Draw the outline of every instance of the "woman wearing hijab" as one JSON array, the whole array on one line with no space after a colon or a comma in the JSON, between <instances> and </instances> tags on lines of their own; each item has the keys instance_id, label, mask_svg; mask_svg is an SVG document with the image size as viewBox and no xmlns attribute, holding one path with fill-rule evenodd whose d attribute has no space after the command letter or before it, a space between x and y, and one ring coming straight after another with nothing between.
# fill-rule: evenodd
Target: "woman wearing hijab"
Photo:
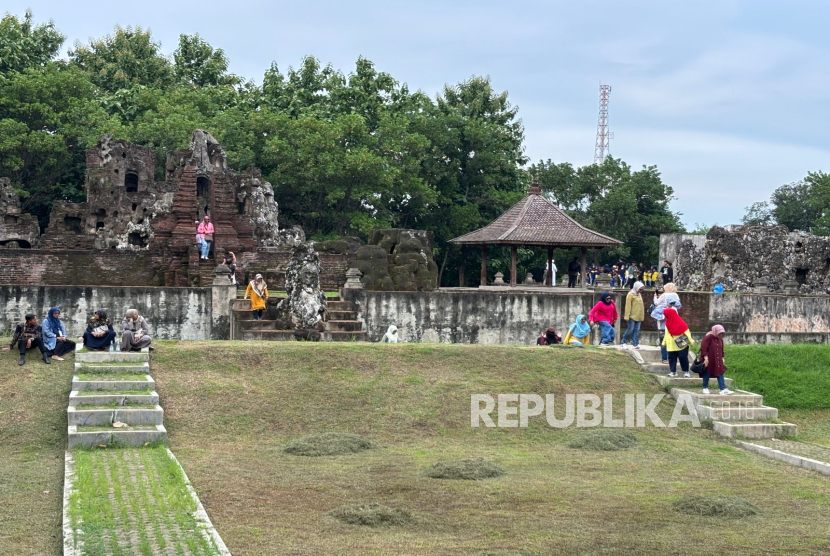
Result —
<instances>
[{"instance_id":1,"label":"woman wearing hijab","mask_svg":"<svg viewBox=\"0 0 830 556\"><path fill-rule=\"evenodd\" d=\"M719 325L715 325L712 329L704 338L701 344L699 358L703 359L706 370L702 376L703 380L703 385L702 394L710 394L708 387L710 377L716 377L721 395L734 393L726 387L724 377L726 369L724 362L723 335L725 331L723 326Z\"/></svg>"},{"instance_id":2,"label":"woman wearing hijab","mask_svg":"<svg viewBox=\"0 0 830 556\"><path fill-rule=\"evenodd\" d=\"M96 311L88 323L87 329L83 336L84 346L92 350L103 350L112 344L115 339L116 335L111 322L107 317L107 312L102 309Z\"/></svg>"},{"instance_id":3,"label":"woman wearing hijab","mask_svg":"<svg viewBox=\"0 0 830 556\"><path fill-rule=\"evenodd\" d=\"M57 307L52 307L42 325L42 337L47 354L53 359L63 361L62 355L72 352L75 348L75 342L67 339L67 335L66 330L60 318L60 309Z\"/></svg>"},{"instance_id":4,"label":"woman wearing hijab","mask_svg":"<svg viewBox=\"0 0 830 556\"><path fill-rule=\"evenodd\" d=\"M255 279L249 283L245 293L244 299L247 299L250 295L251 303L251 308L254 320L261 320L263 313L266 308L266 301L269 296L266 284L261 274L256 274Z\"/></svg>"},{"instance_id":5,"label":"woman wearing hijab","mask_svg":"<svg viewBox=\"0 0 830 556\"><path fill-rule=\"evenodd\" d=\"M562 342L561 335L557 333L554 327L549 327L542 332L539 338L537 338L537 345L544 346L548 346L558 344Z\"/></svg>"},{"instance_id":6,"label":"woman wearing hijab","mask_svg":"<svg viewBox=\"0 0 830 556\"><path fill-rule=\"evenodd\" d=\"M690 346L694 344L691 334L687 325L679 315L676 309L669 307L663 311L665 319L665 331L662 343L666 348L668 353L668 359L670 370L668 377L677 377L676 368L678 359L682 369L686 378L690 378L688 356Z\"/></svg>"},{"instance_id":7,"label":"woman wearing hijab","mask_svg":"<svg viewBox=\"0 0 830 556\"><path fill-rule=\"evenodd\" d=\"M667 308L671 307L678 310L682 307L675 284L671 283L659 287L655 294L653 302L653 308L650 313L651 317L657 320L658 334L658 338L663 336L665 329L665 319L662 312ZM668 364L668 353L665 347L661 344L662 364Z\"/></svg>"},{"instance_id":8,"label":"woman wearing hijab","mask_svg":"<svg viewBox=\"0 0 830 556\"><path fill-rule=\"evenodd\" d=\"M396 343L398 342L398 334L397 336L398 328L394 325L390 325L387 330L387 331L381 340L381 342Z\"/></svg>"},{"instance_id":9,"label":"woman wearing hijab","mask_svg":"<svg viewBox=\"0 0 830 556\"><path fill-rule=\"evenodd\" d=\"M639 343L640 329L644 316L644 305L641 293L645 285L640 281L636 281L631 290L627 295L623 320L628 320L627 327L620 344L624 346L630 341L634 349L639 349Z\"/></svg>"},{"instance_id":10,"label":"woman wearing hijab","mask_svg":"<svg viewBox=\"0 0 830 556\"><path fill-rule=\"evenodd\" d=\"M139 315L137 309L128 309L122 323L123 333L121 346L121 350L126 352L131 351L139 351L144 348L148 348L152 349L148 323L144 317Z\"/></svg>"},{"instance_id":11,"label":"woman wearing hijab","mask_svg":"<svg viewBox=\"0 0 830 556\"><path fill-rule=\"evenodd\" d=\"M594 322L599 324L601 332L601 338L600 345L613 345L615 337L614 323L617 321L618 315L611 293L607 291L600 295L600 299L589 313L589 325L593 326Z\"/></svg>"},{"instance_id":12,"label":"woman wearing hijab","mask_svg":"<svg viewBox=\"0 0 830 556\"><path fill-rule=\"evenodd\" d=\"M562 343L566 345L572 345L583 346L589 344L591 328L587 321L587 318L581 314L576 317L575 322L570 325L567 333Z\"/></svg>"}]
</instances>

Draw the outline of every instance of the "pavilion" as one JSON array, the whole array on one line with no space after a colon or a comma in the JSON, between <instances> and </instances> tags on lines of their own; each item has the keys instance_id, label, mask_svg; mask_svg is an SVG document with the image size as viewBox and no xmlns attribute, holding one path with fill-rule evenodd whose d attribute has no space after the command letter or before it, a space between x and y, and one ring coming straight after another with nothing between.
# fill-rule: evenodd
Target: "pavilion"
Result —
<instances>
[{"instance_id":1,"label":"pavilion","mask_svg":"<svg viewBox=\"0 0 830 556\"><path fill-rule=\"evenodd\" d=\"M511 265L510 286L517 285L516 267L518 246L546 247L548 254L548 268L552 268L553 249L581 247L581 285L584 289L586 282L586 256L588 248L600 248L620 245L622 242L586 228L565 214L562 210L546 199L535 180L527 196L487 226L453 239L449 242L464 246L469 245L480 246L482 255L481 270L481 286L487 286L486 266L488 245L511 246ZM553 286L552 273L548 272L545 286Z\"/></svg>"}]
</instances>

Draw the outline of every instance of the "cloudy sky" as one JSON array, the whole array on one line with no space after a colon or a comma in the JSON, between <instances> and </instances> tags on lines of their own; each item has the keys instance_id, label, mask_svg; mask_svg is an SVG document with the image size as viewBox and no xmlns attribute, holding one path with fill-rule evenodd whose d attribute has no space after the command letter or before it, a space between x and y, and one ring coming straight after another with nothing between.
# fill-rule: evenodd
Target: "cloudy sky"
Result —
<instances>
[{"instance_id":1,"label":"cloudy sky","mask_svg":"<svg viewBox=\"0 0 830 556\"><path fill-rule=\"evenodd\" d=\"M310 55L348 72L360 54L400 81L435 96L445 83L455 83L474 75L489 75L497 89L507 90L526 127L526 153L532 160L549 159L581 165L593 162L599 82L612 85L610 103L611 153L635 167L656 164L678 199L672 204L687 225L737 223L750 202L766 199L777 186L801 179L809 171L830 171L830 32L830 3L823 0L613 1L407 1L298 1L237 0L225 2L143 0L139 2L5 0L3 9L20 16L29 7L39 22L51 18L71 43L110 33L116 24L149 27L166 52L172 53L180 33L197 33L230 56L232 72L257 81L274 60L282 70Z\"/></svg>"}]
</instances>

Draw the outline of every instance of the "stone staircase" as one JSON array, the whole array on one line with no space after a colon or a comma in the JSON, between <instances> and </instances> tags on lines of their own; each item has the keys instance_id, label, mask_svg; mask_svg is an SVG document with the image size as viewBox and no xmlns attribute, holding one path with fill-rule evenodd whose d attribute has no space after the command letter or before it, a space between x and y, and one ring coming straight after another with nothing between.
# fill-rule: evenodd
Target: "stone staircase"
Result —
<instances>
[{"instance_id":1,"label":"stone staircase","mask_svg":"<svg viewBox=\"0 0 830 556\"><path fill-rule=\"evenodd\" d=\"M250 300L237 299L232 302L232 317L233 339L250 340L295 341L294 330L276 330L276 321L264 319L260 320L254 320L250 308ZM366 333L363 329L363 323L357 319L357 313L352 303L341 299L340 296L327 298L328 319L324 323L325 330L321 334L321 341L365 341Z\"/></svg>"},{"instance_id":2,"label":"stone staircase","mask_svg":"<svg viewBox=\"0 0 830 556\"><path fill-rule=\"evenodd\" d=\"M149 353L147 349L137 352L86 351L79 342L75 355L75 369L67 412L69 449L80 447L95 447L100 445L137 446L166 442L167 432L163 424L163 410L159 404L154 381L150 374ZM122 423L127 426L113 426L117 423Z\"/></svg>"},{"instance_id":3,"label":"stone staircase","mask_svg":"<svg viewBox=\"0 0 830 556\"><path fill-rule=\"evenodd\" d=\"M672 398L677 399L682 395L690 395L700 419L712 420L715 432L726 437L754 439L797 435L797 425L778 421L778 409L763 405L763 396L748 391L736 390L734 394L720 395L716 379L710 378L709 384L710 394L702 394L702 378L692 372L692 378L676 377L668 377L669 365L661 363L661 353L659 348L642 345L640 350L627 350L643 370L654 375L656 379L667 391ZM732 390L733 379L725 378L726 386Z\"/></svg>"}]
</instances>

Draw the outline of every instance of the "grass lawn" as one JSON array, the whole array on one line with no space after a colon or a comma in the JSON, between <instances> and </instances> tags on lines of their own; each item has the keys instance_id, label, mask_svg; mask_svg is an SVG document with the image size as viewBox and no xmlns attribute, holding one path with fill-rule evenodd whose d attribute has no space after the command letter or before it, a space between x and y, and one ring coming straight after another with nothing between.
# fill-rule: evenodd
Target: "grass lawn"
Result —
<instances>
[{"instance_id":1,"label":"grass lawn","mask_svg":"<svg viewBox=\"0 0 830 556\"><path fill-rule=\"evenodd\" d=\"M524 549L528 554L765 553L826 554L830 549L830 531L814 525L830 520L830 483L822 476L747 453L706 429L635 429L639 444L624 452L587 452L566 446L582 429L551 429L541 417L531 419L529 428L470 428L470 393L531 393L643 393L649 396L662 390L626 356L597 350L476 346L193 342L161 345L152 362L172 449L181 461L231 553L247 555L298 554L473 554L487 550ZM285 454L280 447L299 436L322 432L364 434L380 448L348 456L309 458ZM672 502L687 494L737 495L760 507L760 514L734 522L680 515L672 510ZM372 528L338 522L327 513L343 505L373 503L410 511L414 521L407 525ZM426 478L425 470L440 460L482 457L507 471L502 477L480 481L451 481ZM672 407L665 402L657 412L667 418Z\"/></svg>"},{"instance_id":2,"label":"grass lawn","mask_svg":"<svg viewBox=\"0 0 830 556\"><path fill-rule=\"evenodd\" d=\"M799 425L798 439L830 446L830 346L806 344L783 345L726 346L725 360L728 368L727 375L735 379L737 387L764 395L764 404L779 408L779 418Z\"/></svg>"}]
</instances>

